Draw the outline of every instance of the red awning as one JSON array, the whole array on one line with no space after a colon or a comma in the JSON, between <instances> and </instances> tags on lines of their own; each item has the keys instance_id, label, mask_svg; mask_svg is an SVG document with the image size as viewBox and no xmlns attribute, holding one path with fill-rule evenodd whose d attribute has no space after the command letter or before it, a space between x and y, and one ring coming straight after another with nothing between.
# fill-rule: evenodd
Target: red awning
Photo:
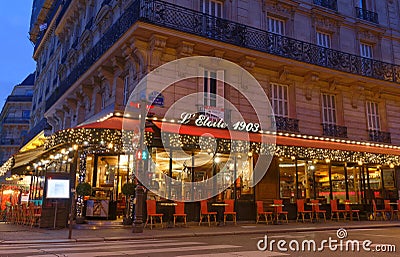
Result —
<instances>
[{"instance_id":1,"label":"red awning","mask_svg":"<svg viewBox=\"0 0 400 257\"><path fill-rule=\"evenodd\" d=\"M208 136L217 138L237 140L248 140L252 142L261 142L268 143L273 142L273 136L271 135L256 133L247 133L223 129L200 127L189 125L185 125L154 121L153 123L164 132L197 136ZM309 148L317 148L337 150L359 152L366 152L379 154L398 155L400 156L400 149L393 149L391 148L353 144L337 142L318 140L314 139L302 138L287 136L283 136L275 135L277 145L306 147Z\"/></svg>"}]
</instances>

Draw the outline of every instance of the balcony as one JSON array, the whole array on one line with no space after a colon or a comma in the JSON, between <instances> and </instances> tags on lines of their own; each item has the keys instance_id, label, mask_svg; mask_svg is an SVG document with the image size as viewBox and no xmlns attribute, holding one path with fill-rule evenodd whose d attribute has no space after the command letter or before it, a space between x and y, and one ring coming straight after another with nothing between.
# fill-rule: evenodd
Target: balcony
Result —
<instances>
[{"instance_id":1,"label":"balcony","mask_svg":"<svg viewBox=\"0 0 400 257\"><path fill-rule=\"evenodd\" d=\"M289 118L287 117L275 116L275 123L276 129L277 131L288 132L299 132L299 129L298 124L299 120L297 119Z\"/></svg>"},{"instance_id":2,"label":"balcony","mask_svg":"<svg viewBox=\"0 0 400 257\"><path fill-rule=\"evenodd\" d=\"M391 143L391 136L389 132L385 132L376 130L368 130L369 137L369 141L384 143Z\"/></svg>"},{"instance_id":3,"label":"balcony","mask_svg":"<svg viewBox=\"0 0 400 257\"><path fill-rule=\"evenodd\" d=\"M0 144L2 145L6 145L19 146L21 142L21 140L20 139L6 138L1 138L0 140Z\"/></svg>"},{"instance_id":4,"label":"balcony","mask_svg":"<svg viewBox=\"0 0 400 257\"><path fill-rule=\"evenodd\" d=\"M356 8L356 17L360 19L368 21L374 23L378 24L378 14L372 11L371 11L357 7Z\"/></svg>"},{"instance_id":5,"label":"balcony","mask_svg":"<svg viewBox=\"0 0 400 257\"><path fill-rule=\"evenodd\" d=\"M339 10L337 8L337 0L315 0L312 2L316 5L318 5L335 11Z\"/></svg>"},{"instance_id":6,"label":"balcony","mask_svg":"<svg viewBox=\"0 0 400 257\"><path fill-rule=\"evenodd\" d=\"M8 95L6 102L32 102L32 96L26 96L10 95L9 97Z\"/></svg>"},{"instance_id":7,"label":"balcony","mask_svg":"<svg viewBox=\"0 0 400 257\"><path fill-rule=\"evenodd\" d=\"M47 15L47 17L45 21L47 24L49 26L55 15L56 14L59 7L64 1L62 0L57 0L56 2L55 0L51 8L51 9ZM34 49L34 53L35 53L42 40L47 29L44 30L39 32L39 34L35 43Z\"/></svg>"},{"instance_id":8,"label":"balcony","mask_svg":"<svg viewBox=\"0 0 400 257\"><path fill-rule=\"evenodd\" d=\"M2 124L29 124L30 120L30 117L25 118L21 117L14 117L12 118L5 118L2 122Z\"/></svg>"},{"instance_id":9,"label":"balcony","mask_svg":"<svg viewBox=\"0 0 400 257\"><path fill-rule=\"evenodd\" d=\"M323 135L326 136L342 138L347 138L347 127L343 126L340 126L332 124L322 124L323 128Z\"/></svg>"},{"instance_id":10,"label":"balcony","mask_svg":"<svg viewBox=\"0 0 400 257\"><path fill-rule=\"evenodd\" d=\"M107 30L103 36L73 69L60 84L58 92L47 99L46 104L46 111L69 89L100 57L114 45L127 30L139 20L148 23L182 32L191 34L237 46L266 53L301 62L328 68L335 70L391 82L400 83L400 66L371 59L331 49L318 46L314 44L279 35L231 21L219 18L173 4L157 0L136 0L131 4L117 21Z\"/></svg>"}]
</instances>

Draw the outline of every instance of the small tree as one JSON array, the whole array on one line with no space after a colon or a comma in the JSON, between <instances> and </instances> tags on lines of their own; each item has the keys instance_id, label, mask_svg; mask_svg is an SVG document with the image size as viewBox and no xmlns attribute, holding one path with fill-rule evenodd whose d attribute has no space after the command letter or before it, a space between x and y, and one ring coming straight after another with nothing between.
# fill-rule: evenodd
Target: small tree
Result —
<instances>
[{"instance_id":1,"label":"small tree","mask_svg":"<svg viewBox=\"0 0 400 257\"><path fill-rule=\"evenodd\" d=\"M78 196L82 196L82 197L91 195L92 191L92 188L90 184L86 182L82 182L84 183L79 183L76 188L76 193ZM83 202L80 206L80 212L78 216L81 217L82 217L83 209Z\"/></svg>"},{"instance_id":2,"label":"small tree","mask_svg":"<svg viewBox=\"0 0 400 257\"><path fill-rule=\"evenodd\" d=\"M126 196L126 217L127 221L130 217L131 215L131 202L135 196L136 183L134 183L128 182L124 184L121 189L122 193Z\"/></svg>"}]
</instances>

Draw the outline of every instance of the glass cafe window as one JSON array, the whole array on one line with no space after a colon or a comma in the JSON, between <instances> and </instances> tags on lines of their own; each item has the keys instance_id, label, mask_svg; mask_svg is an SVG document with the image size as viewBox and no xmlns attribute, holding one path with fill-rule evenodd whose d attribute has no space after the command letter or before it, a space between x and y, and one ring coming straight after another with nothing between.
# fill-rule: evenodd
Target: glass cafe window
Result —
<instances>
[{"instance_id":1,"label":"glass cafe window","mask_svg":"<svg viewBox=\"0 0 400 257\"><path fill-rule=\"evenodd\" d=\"M382 183L381 172L380 168L374 167L368 167L368 177L366 177L366 181L365 182L368 186L368 178L369 180L369 186L371 194L370 197L375 198L382 198Z\"/></svg>"},{"instance_id":2,"label":"glass cafe window","mask_svg":"<svg viewBox=\"0 0 400 257\"><path fill-rule=\"evenodd\" d=\"M179 183L180 181L189 182L195 182L204 181L218 174L216 183L209 188L204 188L196 190L196 197L201 198L209 198L214 194L214 190L223 191L218 197L222 199L243 198L247 195L253 194L253 188L250 187L250 181L252 177L252 156L238 155L234 156L226 154L219 154L211 155L206 151L181 151L183 150L172 151L172 156L168 149L153 149L152 156L155 166L151 167L151 171L152 182L158 190L162 197L175 197L189 200L190 196L191 188L185 188L185 184ZM169 176L175 180L169 184L164 180L164 175ZM235 171L235 167L238 179L234 181ZM228 187L225 191L219 189Z\"/></svg>"},{"instance_id":3,"label":"glass cafe window","mask_svg":"<svg viewBox=\"0 0 400 257\"><path fill-rule=\"evenodd\" d=\"M127 155L113 156L100 156L88 155L86 164L87 166L87 176L86 180L91 183L93 187L94 197L107 199L114 200L122 197L121 191L122 185L128 181L129 177L129 170L128 162L129 158Z\"/></svg>"},{"instance_id":4,"label":"glass cafe window","mask_svg":"<svg viewBox=\"0 0 400 257\"><path fill-rule=\"evenodd\" d=\"M329 186L329 178L328 165L322 162L299 160L297 162L297 175L296 172L296 161L288 159L280 161L279 167L280 175L280 198L290 198L292 202L296 199L306 198L307 199L319 199L323 202L327 202L329 198L330 187ZM296 181L297 183L297 191L296 188Z\"/></svg>"},{"instance_id":5,"label":"glass cafe window","mask_svg":"<svg viewBox=\"0 0 400 257\"><path fill-rule=\"evenodd\" d=\"M295 162L290 159L280 159L279 167L280 177L280 198L283 199L287 198L287 199L291 198L292 203L296 197L296 166ZM299 194L296 198L302 198L305 196L301 193L303 189L301 185L299 185L299 190L300 188ZM298 177L303 177L304 175L304 171L303 173ZM304 163L303 162L300 166L304 165ZM298 164L298 169L299 167L299 162Z\"/></svg>"},{"instance_id":6,"label":"glass cafe window","mask_svg":"<svg viewBox=\"0 0 400 257\"><path fill-rule=\"evenodd\" d=\"M360 203L361 201L362 196L361 175L360 166L353 165L349 165L347 168L347 180L348 188L349 200L352 202L356 203Z\"/></svg>"}]
</instances>

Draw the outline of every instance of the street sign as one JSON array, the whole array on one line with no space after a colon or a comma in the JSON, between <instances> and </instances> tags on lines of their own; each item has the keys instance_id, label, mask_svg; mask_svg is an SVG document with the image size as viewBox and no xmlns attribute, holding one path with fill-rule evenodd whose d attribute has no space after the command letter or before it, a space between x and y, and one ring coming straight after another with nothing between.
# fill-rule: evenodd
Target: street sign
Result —
<instances>
[{"instance_id":1,"label":"street sign","mask_svg":"<svg viewBox=\"0 0 400 257\"><path fill-rule=\"evenodd\" d=\"M148 99L152 104L152 105L159 106L163 107L164 105L164 97L161 92L156 91L154 91L149 94Z\"/></svg>"}]
</instances>

